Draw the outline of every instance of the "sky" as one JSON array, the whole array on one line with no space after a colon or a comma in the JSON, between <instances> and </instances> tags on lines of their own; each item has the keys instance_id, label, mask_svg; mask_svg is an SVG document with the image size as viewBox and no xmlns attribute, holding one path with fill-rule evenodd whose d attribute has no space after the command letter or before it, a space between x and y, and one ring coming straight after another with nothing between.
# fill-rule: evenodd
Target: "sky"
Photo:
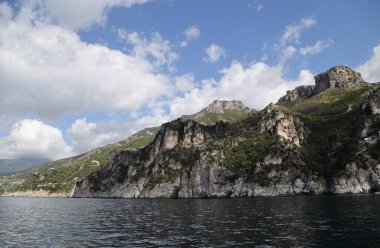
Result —
<instances>
[{"instance_id":1,"label":"sky","mask_svg":"<svg viewBox=\"0 0 380 248\"><path fill-rule=\"evenodd\" d=\"M12 0L0 0L0 158L42 157L54 160L79 154L101 146L119 141L146 127L156 126L184 115L196 113L216 99L240 100L250 108L260 109L277 100L289 90L299 85L314 84L314 76L336 65L346 65L360 72L367 82L380 82L380 1L376 0L324 0L316 1L294 0L289 1L261 0L196 0L192 1L174 0Z\"/></svg>"}]
</instances>

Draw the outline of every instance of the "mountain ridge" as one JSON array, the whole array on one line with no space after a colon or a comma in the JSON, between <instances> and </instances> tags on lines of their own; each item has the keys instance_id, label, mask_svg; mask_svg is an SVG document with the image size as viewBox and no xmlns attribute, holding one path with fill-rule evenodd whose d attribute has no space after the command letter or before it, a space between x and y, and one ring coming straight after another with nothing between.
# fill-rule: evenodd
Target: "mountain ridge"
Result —
<instances>
[{"instance_id":1,"label":"mountain ridge","mask_svg":"<svg viewBox=\"0 0 380 248\"><path fill-rule=\"evenodd\" d=\"M75 179L76 184L75 188L66 188L62 191L52 189L50 185L41 185L41 180L35 180L34 189L47 190L50 194L64 191L66 196L79 197L159 198L199 198L244 197L334 193L334 194L375 192L380 190L380 153L379 131L380 125L380 84L371 84L364 82L359 74L344 66L337 66L315 76L316 83L322 91L315 90L315 86L302 86L290 91L275 104L271 104L261 111L244 110L245 116L234 122L223 122L215 121L213 125L203 125L199 121L189 120L186 116L162 125L155 136L139 149L122 149L112 152L110 156L106 156L104 166L97 165L96 169ZM15 187L3 187L4 195L11 195L30 190L31 186L19 181L14 183ZM229 114L229 109L223 109L223 102L215 102L221 112ZM238 102L230 106L239 106ZM213 119L209 117L203 123Z\"/></svg>"},{"instance_id":2,"label":"mountain ridge","mask_svg":"<svg viewBox=\"0 0 380 248\"><path fill-rule=\"evenodd\" d=\"M25 195L41 195L46 196L57 193L68 196L75 184L75 181L100 169L101 166L107 162L108 157L111 153L123 150L135 150L143 147L149 144L161 127L152 127L150 128L145 128L133 134L126 139L115 143L106 145L72 157L49 162L36 167L29 168L0 181L0 191L14 191L29 192ZM183 116L179 118L195 119L201 123L208 125L212 124L218 121L236 121L245 117L250 110L244 106L241 101L234 101L230 104L226 101L222 100L222 109L207 106L197 113L193 115ZM210 105L214 104L218 105L219 101L215 100ZM207 107L209 108L206 112ZM42 193L37 192L42 191Z\"/></svg>"},{"instance_id":3,"label":"mountain ridge","mask_svg":"<svg viewBox=\"0 0 380 248\"><path fill-rule=\"evenodd\" d=\"M379 137L380 117L376 114L379 108L380 85L364 83L359 74L344 66L337 66L315 76L316 86L307 94L274 104L270 104L263 110L251 114L245 119L234 124L220 123L207 127L193 121L180 119L163 125L152 143L143 149L132 152L127 151L114 154L101 170L78 182L73 193L73 197L167 198L199 198L244 197L334 193L334 194L375 192L380 190Z\"/></svg>"}]
</instances>

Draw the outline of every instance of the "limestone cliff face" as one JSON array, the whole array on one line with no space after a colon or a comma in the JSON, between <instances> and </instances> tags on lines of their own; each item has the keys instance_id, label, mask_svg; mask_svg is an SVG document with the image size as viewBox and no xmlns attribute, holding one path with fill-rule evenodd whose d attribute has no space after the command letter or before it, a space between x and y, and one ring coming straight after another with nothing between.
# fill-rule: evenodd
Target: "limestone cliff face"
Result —
<instances>
[{"instance_id":1,"label":"limestone cliff face","mask_svg":"<svg viewBox=\"0 0 380 248\"><path fill-rule=\"evenodd\" d=\"M230 101L222 100L215 100L203 110L203 112L208 113L222 113L226 111L227 110L241 110L246 108L242 102L240 101L234 100Z\"/></svg>"},{"instance_id":2,"label":"limestone cliff face","mask_svg":"<svg viewBox=\"0 0 380 248\"><path fill-rule=\"evenodd\" d=\"M281 97L279 100L279 102L290 102L303 99L309 96L313 93L315 86L313 85L302 85L297 87L293 90L288 91L285 96Z\"/></svg>"},{"instance_id":3,"label":"limestone cliff face","mask_svg":"<svg viewBox=\"0 0 380 248\"><path fill-rule=\"evenodd\" d=\"M353 87L357 85L365 83L361 76L361 74L352 70L352 69L346 66L341 65L337 66L331 68L325 72L315 76L315 88L313 93L315 94L325 90L329 88L334 88Z\"/></svg>"},{"instance_id":4,"label":"limestone cliff face","mask_svg":"<svg viewBox=\"0 0 380 248\"><path fill-rule=\"evenodd\" d=\"M304 139L306 131L303 128L303 124L298 118L288 114L283 113L276 105L271 104L264 110L267 113L261 121L260 124L260 133L269 132L273 135L276 135L281 141L286 142L291 146L296 146L297 148Z\"/></svg>"},{"instance_id":5,"label":"limestone cliff face","mask_svg":"<svg viewBox=\"0 0 380 248\"><path fill-rule=\"evenodd\" d=\"M304 174L305 163L297 155L297 147L304 142L305 136L301 121L292 116L286 115L274 107L267 108L267 113L259 122L260 132L271 132L282 143L285 150L281 152L269 152L261 162L256 162L254 174L262 175L266 178L264 182L259 179L248 181L243 177L231 178L233 172L225 162L225 153L223 149L218 148L218 144L225 144L223 139L213 141L211 147L208 141L215 138L212 134L225 132L228 124L220 123L212 127L205 127L193 121L186 121L178 120L163 125L152 144L136 152L122 152L114 154L109 160L108 164L99 172L77 183L73 197L107 197L130 198L210 198L272 196L305 194L344 193L364 193L380 190L379 185L380 165L375 171L370 168L364 169L357 166L354 162L347 164L347 168L341 175L331 178L325 178L316 174Z\"/></svg>"},{"instance_id":6,"label":"limestone cliff face","mask_svg":"<svg viewBox=\"0 0 380 248\"><path fill-rule=\"evenodd\" d=\"M370 95L366 104L369 108L372 115L376 115L380 114L380 90L377 90Z\"/></svg>"},{"instance_id":7,"label":"limestone cliff face","mask_svg":"<svg viewBox=\"0 0 380 248\"><path fill-rule=\"evenodd\" d=\"M153 142L141 149L134 152L124 151L113 154L102 169L77 183L73 195L75 197L165 198L202 198L270 196L331 193L335 194L380 192L380 139L378 135L380 124L380 85L365 84L359 74L344 66L337 66L315 77L316 87L302 87L294 91L277 104L270 104L264 110L250 113L246 118L234 123L218 122L214 125L204 126L193 120L180 119L162 125ZM240 101L232 102L216 101L202 112L214 112L245 108ZM331 91L324 91L330 88L337 88Z\"/></svg>"}]
</instances>

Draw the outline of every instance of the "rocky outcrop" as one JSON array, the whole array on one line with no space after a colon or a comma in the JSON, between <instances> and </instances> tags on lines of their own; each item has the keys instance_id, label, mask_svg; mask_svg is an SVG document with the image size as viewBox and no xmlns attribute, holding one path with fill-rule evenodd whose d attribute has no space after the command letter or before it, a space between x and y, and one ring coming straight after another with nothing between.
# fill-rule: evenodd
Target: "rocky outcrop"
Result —
<instances>
[{"instance_id":1,"label":"rocky outcrop","mask_svg":"<svg viewBox=\"0 0 380 248\"><path fill-rule=\"evenodd\" d=\"M315 88L313 92L315 94L330 88L334 88L353 87L365 83L361 76L361 74L352 70L353 69L343 65L339 65L341 66L336 66L331 68L325 72L315 76Z\"/></svg>"},{"instance_id":2,"label":"rocky outcrop","mask_svg":"<svg viewBox=\"0 0 380 248\"><path fill-rule=\"evenodd\" d=\"M288 114L283 113L276 105L270 104L265 110L267 113L261 121L260 124L260 133L268 132L279 137L280 140L288 142L289 145L298 147L304 139L306 133L303 128L303 124L298 118Z\"/></svg>"},{"instance_id":3,"label":"rocky outcrop","mask_svg":"<svg viewBox=\"0 0 380 248\"><path fill-rule=\"evenodd\" d=\"M279 99L279 102L290 102L304 99L311 95L313 93L315 86L313 85L302 85L297 87L293 90L291 90L287 91L286 95L285 95Z\"/></svg>"},{"instance_id":4,"label":"rocky outcrop","mask_svg":"<svg viewBox=\"0 0 380 248\"><path fill-rule=\"evenodd\" d=\"M226 100L215 100L203 110L203 112L208 113L222 113L226 111L227 110L241 110L246 109L246 108L242 102L237 100L228 101Z\"/></svg>"},{"instance_id":5,"label":"rocky outcrop","mask_svg":"<svg viewBox=\"0 0 380 248\"><path fill-rule=\"evenodd\" d=\"M100 171L77 183L73 197L106 197L129 198L213 198L271 196L332 193L338 194L349 193L365 193L379 190L379 180L380 170L373 170L370 166L366 169L357 166L354 162L347 164L346 169L340 174L331 178L325 178L316 174L305 174L302 168L307 165L297 155L296 151L305 138L302 122L295 117L282 113L276 105L271 105L266 108L266 113L259 122L260 132L270 132L285 144L285 150L281 152L272 152L266 155L262 161L256 163L254 173L261 176L249 181L241 177L233 178L233 173L225 163L225 151L217 146L223 145L224 139L214 140L212 143L208 142L218 133L225 133L229 124L219 123L209 128L192 121L184 121L180 119L162 126L153 143L146 147L135 152L129 152L125 151L114 154L109 160L108 164Z\"/></svg>"},{"instance_id":6,"label":"rocky outcrop","mask_svg":"<svg viewBox=\"0 0 380 248\"><path fill-rule=\"evenodd\" d=\"M339 176L341 177L336 177L331 180L330 185L328 191L335 194L344 194L351 193L349 194L362 193L367 193L371 191L379 191L379 172L375 172L370 168L366 170L359 168L354 162L346 165L346 170Z\"/></svg>"},{"instance_id":7,"label":"rocky outcrop","mask_svg":"<svg viewBox=\"0 0 380 248\"><path fill-rule=\"evenodd\" d=\"M371 94L368 99L368 104L370 111L372 115L376 115L380 114L380 89L378 89Z\"/></svg>"}]
</instances>

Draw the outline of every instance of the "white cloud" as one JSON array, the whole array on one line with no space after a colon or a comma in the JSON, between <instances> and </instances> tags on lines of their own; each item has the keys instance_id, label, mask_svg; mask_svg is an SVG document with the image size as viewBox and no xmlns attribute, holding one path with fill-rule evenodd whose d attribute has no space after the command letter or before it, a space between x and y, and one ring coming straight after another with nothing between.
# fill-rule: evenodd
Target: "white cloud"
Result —
<instances>
[{"instance_id":1,"label":"white cloud","mask_svg":"<svg viewBox=\"0 0 380 248\"><path fill-rule=\"evenodd\" d=\"M84 118L76 120L67 131L72 141L73 145L72 149L75 154L82 153L108 144L112 144L125 139L134 133L146 127L150 127L159 126L169 120L168 117L164 113L162 108L159 106L156 108L151 110L151 114L143 116L135 120L125 121L120 121L114 120L95 122L89 122Z\"/></svg>"},{"instance_id":2,"label":"white cloud","mask_svg":"<svg viewBox=\"0 0 380 248\"><path fill-rule=\"evenodd\" d=\"M137 4L142 4L147 2L150 0L80 0L82 1L74 0L47 0L43 1L37 0L32 2L39 5L45 15L61 26L71 30L77 30L89 28L93 25L104 25L107 19L107 12L113 7L130 7Z\"/></svg>"},{"instance_id":3,"label":"white cloud","mask_svg":"<svg viewBox=\"0 0 380 248\"><path fill-rule=\"evenodd\" d=\"M319 40L313 45L300 48L300 54L304 56L309 55L313 55L318 54L324 50L325 49L331 46L331 42L321 41L323 40Z\"/></svg>"},{"instance_id":4,"label":"white cloud","mask_svg":"<svg viewBox=\"0 0 380 248\"><path fill-rule=\"evenodd\" d=\"M205 53L206 51L206 57L203 58L204 61L210 63L214 63L216 62L223 57L225 57L225 51L223 48L216 44L213 44L206 48Z\"/></svg>"},{"instance_id":5,"label":"white cloud","mask_svg":"<svg viewBox=\"0 0 380 248\"><path fill-rule=\"evenodd\" d=\"M159 67L166 65L170 71L174 70L173 62L179 58L177 54L171 50L171 46L169 41L164 39L158 32L154 32L151 38L149 39L140 34L136 32L132 32L127 34L127 40L133 47L133 55L141 59L148 60L152 62L154 66Z\"/></svg>"},{"instance_id":6,"label":"white cloud","mask_svg":"<svg viewBox=\"0 0 380 248\"><path fill-rule=\"evenodd\" d=\"M187 47L187 46L190 41L198 39L200 36L200 31L197 27L193 26L189 26L185 31L185 40L183 40L180 44L181 47Z\"/></svg>"},{"instance_id":7,"label":"white cloud","mask_svg":"<svg viewBox=\"0 0 380 248\"><path fill-rule=\"evenodd\" d=\"M7 5L9 4L4 3L0 3L0 27L6 26L12 18L13 14L13 13L12 9Z\"/></svg>"},{"instance_id":8,"label":"white cloud","mask_svg":"<svg viewBox=\"0 0 380 248\"><path fill-rule=\"evenodd\" d=\"M315 81L314 78L314 74L307 70L301 70L299 73L298 80L297 80L299 84L304 85L314 85Z\"/></svg>"},{"instance_id":9,"label":"white cloud","mask_svg":"<svg viewBox=\"0 0 380 248\"><path fill-rule=\"evenodd\" d=\"M105 145L109 143L113 143L122 139L119 132L115 131L109 124L106 128L103 123L97 123L89 122L85 119L77 119L68 130L68 134L70 135L73 142L73 148L76 153L80 153L85 152L98 147Z\"/></svg>"},{"instance_id":10,"label":"white cloud","mask_svg":"<svg viewBox=\"0 0 380 248\"><path fill-rule=\"evenodd\" d=\"M226 68L221 71L222 75L218 82L214 79L204 80L201 87L195 88L188 92L182 97L177 97L170 102L170 110L171 118L176 118L183 114L193 114L200 110L215 99L238 100L242 100L249 108L261 109L266 106L271 102L277 102L278 99L285 94L287 90L292 89L298 85L305 84L313 84L313 74L306 70L301 70L297 80L286 80L283 75L284 69L282 65L270 66L262 62L255 63L246 68L238 62L233 62L229 68Z\"/></svg>"},{"instance_id":11,"label":"white cloud","mask_svg":"<svg viewBox=\"0 0 380 248\"><path fill-rule=\"evenodd\" d=\"M321 40L316 41L313 45L301 47L301 41L300 43L301 36L304 30L311 28L317 24L317 19L314 17L307 17L302 19L297 23L286 26L282 36L278 42L274 44L274 50L278 56L278 63L284 65L285 63L299 54L303 56L312 55L318 54L328 47L333 43L332 39L327 41Z\"/></svg>"},{"instance_id":12,"label":"white cloud","mask_svg":"<svg viewBox=\"0 0 380 248\"><path fill-rule=\"evenodd\" d=\"M293 46L288 46L283 49L282 50L280 54L280 59L279 63L282 64L283 64L290 59L297 53L297 49Z\"/></svg>"},{"instance_id":13,"label":"white cloud","mask_svg":"<svg viewBox=\"0 0 380 248\"><path fill-rule=\"evenodd\" d=\"M359 71L362 75L363 79L368 82L380 82L380 44L377 45L377 46L373 48L373 53L370 59L361 65L356 68L355 70Z\"/></svg>"},{"instance_id":14,"label":"white cloud","mask_svg":"<svg viewBox=\"0 0 380 248\"><path fill-rule=\"evenodd\" d=\"M297 23L292 25L288 25L285 29L280 41L281 46L286 46L286 44L293 43L299 44L301 35L304 30L309 28L317 24L317 22L316 18L312 17L309 17L301 19L301 21Z\"/></svg>"},{"instance_id":15,"label":"white cloud","mask_svg":"<svg viewBox=\"0 0 380 248\"><path fill-rule=\"evenodd\" d=\"M257 11L261 11L263 9L263 5L261 4L260 3L257 7Z\"/></svg>"},{"instance_id":16,"label":"white cloud","mask_svg":"<svg viewBox=\"0 0 380 248\"><path fill-rule=\"evenodd\" d=\"M194 76L192 73L188 73L180 76L175 77L175 86L177 90L177 91L181 92L185 92L193 88L194 88L195 83L194 82Z\"/></svg>"},{"instance_id":17,"label":"white cloud","mask_svg":"<svg viewBox=\"0 0 380 248\"><path fill-rule=\"evenodd\" d=\"M149 40L136 33L129 33L129 39L133 48L132 54L125 54L119 51L110 49L101 45L82 42L77 34L57 26L34 21L33 16L37 14L27 7L23 7L14 19L9 19L9 15L0 15L6 18L7 24L0 29L0 118L17 118L26 114L34 114L43 119L56 119L71 113L84 112L106 112L110 114L136 111L147 103L173 92L170 77L159 72L159 67L165 64L170 65L177 57L170 49L170 44L157 33ZM3 13L6 7L2 7Z\"/></svg>"},{"instance_id":18,"label":"white cloud","mask_svg":"<svg viewBox=\"0 0 380 248\"><path fill-rule=\"evenodd\" d=\"M45 124L37 120L25 119L19 121L12 126L10 133L8 136L0 138L1 157L4 158L33 157L43 157L51 159L57 159L67 157L73 155L71 147L67 145L63 138L61 131L57 128Z\"/></svg>"}]
</instances>

